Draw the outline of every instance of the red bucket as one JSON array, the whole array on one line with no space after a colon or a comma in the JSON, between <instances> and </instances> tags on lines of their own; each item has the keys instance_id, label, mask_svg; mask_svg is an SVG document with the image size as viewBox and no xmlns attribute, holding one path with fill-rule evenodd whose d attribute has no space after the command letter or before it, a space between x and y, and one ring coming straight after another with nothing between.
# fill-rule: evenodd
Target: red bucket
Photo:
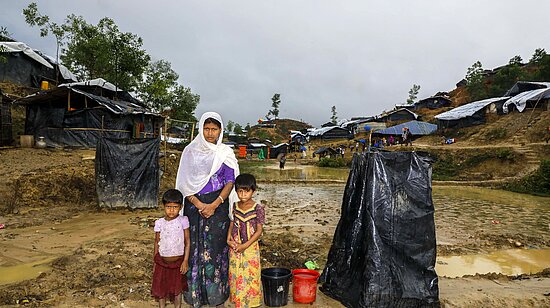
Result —
<instances>
[{"instance_id":1,"label":"red bucket","mask_svg":"<svg viewBox=\"0 0 550 308\"><path fill-rule=\"evenodd\" d=\"M317 280L320 275L318 271L306 269L296 269L292 271L293 277L293 301L300 303L306 303L306 304L315 302L316 298L317 284Z\"/></svg>"}]
</instances>

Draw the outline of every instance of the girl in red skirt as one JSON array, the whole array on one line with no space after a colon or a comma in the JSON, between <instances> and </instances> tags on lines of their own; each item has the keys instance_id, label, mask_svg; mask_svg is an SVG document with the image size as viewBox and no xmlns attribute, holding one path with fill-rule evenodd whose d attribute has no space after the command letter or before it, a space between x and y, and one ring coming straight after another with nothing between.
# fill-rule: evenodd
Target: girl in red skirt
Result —
<instances>
[{"instance_id":1,"label":"girl in red skirt","mask_svg":"<svg viewBox=\"0 0 550 308\"><path fill-rule=\"evenodd\" d=\"M183 196L179 190L171 189L164 193L162 201L164 206L165 216L155 221L154 231L155 235L153 277L151 294L159 301L159 307L165 307L166 303L166 298L173 302L175 307L181 307L181 296L182 292L187 290L187 282L185 274L188 269L188 261L190 248L190 244L189 222L186 216L179 215L183 202Z\"/></svg>"}]
</instances>

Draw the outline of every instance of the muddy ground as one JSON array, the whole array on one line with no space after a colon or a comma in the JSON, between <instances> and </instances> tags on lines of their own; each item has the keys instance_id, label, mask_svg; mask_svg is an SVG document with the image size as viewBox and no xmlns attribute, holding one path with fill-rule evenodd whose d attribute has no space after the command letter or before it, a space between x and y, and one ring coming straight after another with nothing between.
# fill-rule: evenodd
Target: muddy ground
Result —
<instances>
[{"instance_id":1,"label":"muddy ground","mask_svg":"<svg viewBox=\"0 0 550 308\"><path fill-rule=\"evenodd\" d=\"M152 263L153 231L152 223L163 214L160 209L130 211L126 210L109 211L96 208L93 151L17 149L0 149L0 223L6 226L0 233L0 306L16 306L20 303L33 307L52 306L141 307L156 306L149 294ZM309 182L275 183L262 183L255 199L267 205L266 231L261 241L263 266L303 267L305 261L314 260L323 268L339 216L344 183L315 183ZM521 201L506 202L504 210L497 208L489 195L465 210L452 205L461 197L453 194L453 188L434 188L435 219L437 231L438 256L482 253L509 248L549 248L550 244L548 209L542 211L535 207L525 207L518 213ZM487 274L452 279L440 276L440 299L445 307L485 307L490 306L533 307L550 306L550 271L516 277ZM173 187L178 159L168 157L161 190ZM339 307L338 303L319 292L315 307ZM290 161L286 168L299 168Z\"/></svg>"}]
</instances>

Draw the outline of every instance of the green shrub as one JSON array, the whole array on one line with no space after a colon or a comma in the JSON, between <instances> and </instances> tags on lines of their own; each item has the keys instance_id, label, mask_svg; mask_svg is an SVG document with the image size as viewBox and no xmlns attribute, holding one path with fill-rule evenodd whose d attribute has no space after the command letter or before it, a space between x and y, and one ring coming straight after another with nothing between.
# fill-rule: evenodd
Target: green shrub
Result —
<instances>
[{"instance_id":1,"label":"green shrub","mask_svg":"<svg viewBox=\"0 0 550 308\"><path fill-rule=\"evenodd\" d=\"M539 169L533 173L517 181L509 183L503 185L503 189L516 192L537 195L550 196L550 160L542 160Z\"/></svg>"},{"instance_id":2,"label":"green shrub","mask_svg":"<svg viewBox=\"0 0 550 308\"><path fill-rule=\"evenodd\" d=\"M439 156L435 162L432 167L432 176L433 180L450 180L458 175L461 168L459 164L455 162L452 156L443 157Z\"/></svg>"},{"instance_id":3,"label":"green shrub","mask_svg":"<svg viewBox=\"0 0 550 308\"><path fill-rule=\"evenodd\" d=\"M318 165L320 167L329 167L336 168L345 167L346 165L346 163L344 159L340 157L338 158L337 158L324 157L319 160Z\"/></svg>"},{"instance_id":4,"label":"green shrub","mask_svg":"<svg viewBox=\"0 0 550 308\"><path fill-rule=\"evenodd\" d=\"M509 149L497 149L496 153L495 153L497 158L502 159L500 160L514 161L516 157L516 153L513 150Z\"/></svg>"}]
</instances>

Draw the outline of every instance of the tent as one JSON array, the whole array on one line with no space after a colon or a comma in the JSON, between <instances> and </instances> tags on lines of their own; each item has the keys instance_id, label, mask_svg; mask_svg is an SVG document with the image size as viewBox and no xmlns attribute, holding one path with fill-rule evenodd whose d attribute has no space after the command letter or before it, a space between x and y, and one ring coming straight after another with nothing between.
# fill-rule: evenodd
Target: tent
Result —
<instances>
[{"instance_id":1,"label":"tent","mask_svg":"<svg viewBox=\"0 0 550 308\"><path fill-rule=\"evenodd\" d=\"M403 128L407 127L410 131L413 136L425 135L429 135L434 133L437 129L437 125L431 124L426 122L416 121L411 121L397 125L373 132L373 135L390 135L399 136L403 133Z\"/></svg>"},{"instance_id":2,"label":"tent","mask_svg":"<svg viewBox=\"0 0 550 308\"><path fill-rule=\"evenodd\" d=\"M498 97L496 98L491 98L470 103L457 107L449 111L436 115L435 117L438 121L437 128L457 128L477 125L485 123L485 114L488 106L495 104L502 103L510 97Z\"/></svg>"},{"instance_id":3,"label":"tent","mask_svg":"<svg viewBox=\"0 0 550 308\"><path fill-rule=\"evenodd\" d=\"M320 157L321 158L327 156L332 157L336 155L337 153L338 152L334 149L330 147L321 147L315 151L314 152L313 154Z\"/></svg>"},{"instance_id":4,"label":"tent","mask_svg":"<svg viewBox=\"0 0 550 308\"><path fill-rule=\"evenodd\" d=\"M353 134L347 129L336 126L331 126L333 127L325 127L311 131L307 133L311 140L312 139L341 139L345 138L349 139L353 138Z\"/></svg>"},{"instance_id":5,"label":"tent","mask_svg":"<svg viewBox=\"0 0 550 308\"><path fill-rule=\"evenodd\" d=\"M382 114L377 117L378 120L384 122L391 122L400 121L413 120L417 120L421 117L420 116L409 110L405 108L400 108L402 109L399 109L388 112Z\"/></svg>"},{"instance_id":6,"label":"tent","mask_svg":"<svg viewBox=\"0 0 550 308\"><path fill-rule=\"evenodd\" d=\"M452 102L448 97L442 96L435 96L427 98L418 101L412 105L414 105L414 109L417 110L425 108L432 109L436 109L444 107L448 107L450 106Z\"/></svg>"},{"instance_id":7,"label":"tent","mask_svg":"<svg viewBox=\"0 0 550 308\"><path fill-rule=\"evenodd\" d=\"M550 88L540 88L538 89L522 92L518 94L504 102L503 109L504 113L508 113L513 105L519 112L523 112L526 107L535 107L539 101L543 101L550 98Z\"/></svg>"},{"instance_id":8,"label":"tent","mask_svg":"<svg viewBox=\"0 0 550 308\"><path fill-rule=\"evenodd\" d=\"M512 97L524 92L540 89L550 88L550 82L540 82L522 81L518 81L508 90L504 96L508 96Z\"/></svg>"},{"instance_id":9,"label":"tent","mask_svg":"<svg viewBox=\"0 0 550 308\"><path fill-rule=\"evenodd\" d=\"M343 197L340 219L336 228L323 273L320 279L322 292L339 301L347 307L439 307L438 277L435 271L436 253L436 239L434 217L434 210L431 191L431 159L417 152L373 152L366 154L355 154Z\"/></svg>"},{"instance_id":10,"label":"tent","mask_svg":"<svg viewBox=\"0 0 550 308\"><path fill-rule=\"evenodd\" d=\"M36 139L42 136L49 147L76 147L95 148L99 137L117 138L122 139L152 137L158 137L163 121L162 116L152 112L126 92L120 90L103 80L96 80L87 84L81 83L63 85L53 90L43 91L18 100L16 102L26 106L25 134L34 135Z\"/></svg>"},{"instance_id":11,"label":"tent","mask_svg":"<svg viewBox=\"0 0 550 308\"><path fill-rule=\"evenodd\" d=\"M64 66L60 64L54 59L38 51L34 50L22 42L0 42L0 45L3 50L2 54L6 55L7 61L0 61L0 81L8 81L30 87L39 88L42 81L57 83L76 81L76 77Z\"/></svg>"},{"instance_id":12,"label":"tent","mask_svg":"<svg viewBox=\"0 0 550 308\"><path fill-rule=\"evenodd\" d=\"M271 147L269 153L269 158L273 159L275 158L279 158L279 155L286 154L288 149L288 143L282 143Z\"/></svg>"}]
</instances>

